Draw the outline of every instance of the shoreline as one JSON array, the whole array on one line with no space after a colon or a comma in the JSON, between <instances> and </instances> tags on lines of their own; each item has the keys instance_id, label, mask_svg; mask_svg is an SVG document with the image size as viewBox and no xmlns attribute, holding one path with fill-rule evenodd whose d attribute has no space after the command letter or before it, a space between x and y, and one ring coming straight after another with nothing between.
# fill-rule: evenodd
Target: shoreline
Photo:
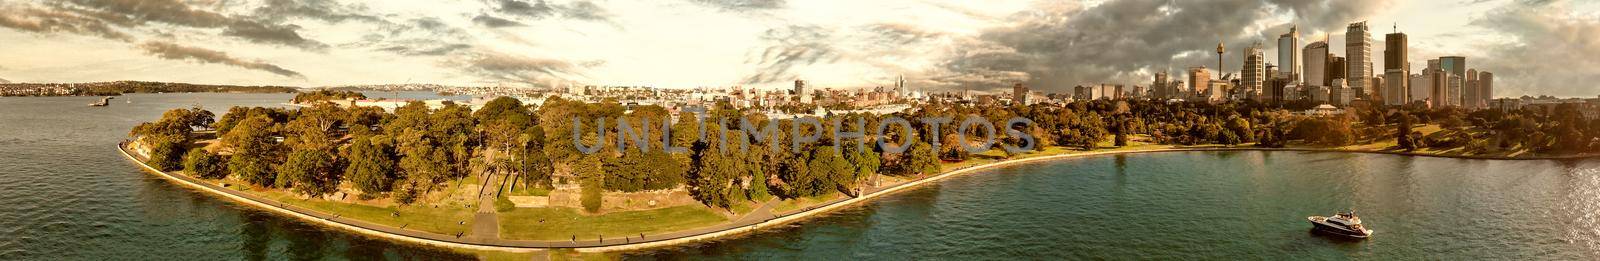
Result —
<instances>
[{"instance_id":1,"label":"shoreline","mask_svg":"<svg viewBox=\"0 0 1600 261\"><path fill-rule=\"evenodd\" d=\"M958 168L934 175L882 188L857 197L834 200L761 221L703 233L629 243L545 241L496 239L488 240L474 239L403 229L321 213L279 202L275 206L272 200L217 186L189 176L161 171L142 162L128 150L125 143L117 143L117 150L125 157L146 171L179 184L252 207L351 232L390 240L457 249L498 251L524 253L558 249L571 249L581 252L608 252L649 249L695 243L755 232L763 229L797 222L886 196L953 177L998 167L1062 159L1117 155L1172 152L1237 151L1269 151L1358 153L1474 160L1570 160L1600 157L1594 154L1586 154L1555 156L1523 157L1443 155L1407 152L1309 148L1208 147L1191 147L1171 146L1143 149L1078 152L1010 159Z\"/></svg>"}]
</instances>

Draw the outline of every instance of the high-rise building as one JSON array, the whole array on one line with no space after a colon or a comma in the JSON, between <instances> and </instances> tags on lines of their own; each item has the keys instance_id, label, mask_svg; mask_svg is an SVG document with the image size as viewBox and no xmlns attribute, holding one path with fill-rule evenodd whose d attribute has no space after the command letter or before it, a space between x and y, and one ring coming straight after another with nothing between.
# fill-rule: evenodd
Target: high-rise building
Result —
<instances>
[{"instance_id":1,"label":"high-rise building","mask_svg":"<svg viewBox=\"0 0 1600 261\"><path fill-rule=\"evenodd\" d=\"M1319 41L1308 44L1304 49L1303 63L1304 61L1303 72L1304 76L1302 80L1307 86L1327 86L1328 79L1327 76L1327 66L1329 58L1328 45L1323 41Z\"/></svg>"},{"instance_id":2,"label":"high-rise building","mask_svg":"<svg viewBox=\"0 0 1600 261\"><path fill-rule=\"evenodd\" d=\"M1439 58L1441 65L1441 69L1450 74L1460 76L1464 76L1467 70L1465 57L1459 56L1445 56Z\"/></svg>"},{"instance_id":3,"label":"high-rise building","mask_svg":"<svg viewBox=\"0 0 1600 261\"><path fill-rule=\"evenodd\" d=\"M1463 106L1462 100L1463 94L1462 92L1463 88L1463 78L1459 75L1446 73L1446 80L1445 84L1446 90L1444 102L1445 106L1457 106L1455 107Z\"/></svg>"},{"instance_id":4,"label":"high-rise building","mask_svg":"<svg viewBox=\"0 0 1600 261\"><path fill-rule=\"evenodd\" d=\"M1480 89L1480 98L1482 103L1487 107L1487 104L1494 99L1493 74L1486 71L1480 71L1478 78L1478 86Z\"/></svg>"},{"instance_id":5,"label":"high-rise building","mask_svg":"<svg viewBox=\"0 0 1600 261\"><path fill-rule=\"evenodd\" d=\"M799 103L807 104L811 103L812 99L812 95L806 91L806 84L804 80L797 79L794 84L794 95L796 96Z\"/></svg>"},{"instance_id":6,"label":"high-rise building","mask_svg":"<svg viewBox=\"0 0 1600 261\"><path fill-rule=\"evenodd\" d=\"M1260 101L1264 101L1262 90L1266 81L1266 77L1264 65L1265 60L1263 46L1259 41L1246 49L1244 56L1244 64L1241 73L1241 84L1237 87L1244 91L1245 97Z\"/></svg>"},{"instance_id":7,"label":"high-rise building","mask_svg":"<svg viewBox=\"0 0 1600 261\"><path fill-rule=\"evenodd\" d=\"M1346 57L1345 78L1349 87L1361 96L1371 96L1379 94L1371 85L1370 79L1374 73L1370 55L1372 46L1372 39L1366 21L1352 23L1347 26L1346 39Z\"/></svg>"},{"instance_id":8,"label":"high-rise building","mask_svg":"<svg viewBox=\"0 0 1600 261\"><path fill-rule=\"evenodd\" d=\"M1154 75L1154 79L1151 85L1151 88L1156 99L1168 99L1172 97L1172 94L1175 90L1170 89L1168 83L1168 75L1166 71L1158 72Z\"/></svg>"},{"instance_id":9,"label":"high-rise building","mask_svg":"<svg viewBox=\"0 0 1600 261\"><path fill-rule=\"evenodd\" d=\"M1280 74L1278 77L1290 79L1290 82L1299 82L1301 79L1300 75L1301 71L1300 69L1301 63L1298 55L1300 51L1300 47L1299 43L1300 39L1296 26L1292 26L1289 32L1281 35L1278 40L1278 62Z\"/></svg>"},{"instance_id":10,"label":"high-rise building","mask_svg":"<svg viewBox=\"0 0 1600 261\"><path fill-rule=\"evenodd\" d=\"M1385 36L1384 65L1385 78L1389 80L1385 84L1385 105L1403 105L1415 100L1412 96L1410 70L1407 58L1408 39L1406 34L1397 31Z\"/></svg>"},{"instance_id":11,"label":"high-rise building","mask_svg":"<svg viewBox=\"0 0 1600 261\"><path fill-rule=\"evenodd\" d=\"M1480 104L1481 100L1480 88L1478 88L1478 73L1476 69L1468 69L1464 77L1462 89L1462 107L1469 109L1478 109L1486 104Z\"/></svg>"},{"instance_id":12,"label":"high-rise building","mask_svg":"<svg viewBox=\"0 0 1600 261\"><path fill-rule=\"evenodd\" d=\"M1029 104L1028 98L1029 94L1029 90L1023 83L1018 83L1013 86L1013 102L1017 104L1024 105Z\"/></svg>"},{"instance_id":13,"label":"high-rise building","mask_svg":"<svg viewBox=\"0 0 1600 261\"><path fill-rule=\"evenodd\" d=\"M1426 69L1423 74L1413 74L1409 76L1409 82L1408 84L1410 93L1409 96L1409 102L1425 102L1431 99L1432 89L1431 78L1424 75L1428 74Z\"/></svg>"},{"instance_id":14,"label":"high-rise building","mask_svg":"<svg viewBox=\"0 0 1600 261\"><path fill-rule=\"evenodd\" d=\"M1345 78L1346 74L1345 71L1347 68L1347 61L1345 57L1338 57L1340 56L1330 54L1326 68L1327 72L1324 77L1326 81L1325 85L1332 86L1333 81L1340 79L1345 79L1347 87L1351 83Z\"/></svg>"},{"instance_id":15,"label":"high-rise building","mask_svg":"<svg viewBox=\"0 0 1600 261\"><path fill-rule=\"evenodd\" d=\"M1189 77L1187 81L1190 83L1188 87L1189 92L1193 93L1197 96L1201 96L1205 91L1210 89L1211 79L1209 69L1203 66L1191 67L1188 71Z\"/></svg>"}]
</instances>

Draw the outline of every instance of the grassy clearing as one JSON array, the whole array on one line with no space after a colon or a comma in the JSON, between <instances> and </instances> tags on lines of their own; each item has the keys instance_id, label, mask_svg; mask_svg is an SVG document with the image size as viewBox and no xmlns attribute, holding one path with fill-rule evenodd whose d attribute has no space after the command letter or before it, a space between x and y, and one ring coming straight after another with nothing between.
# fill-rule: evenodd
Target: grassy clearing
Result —
<instances>
[{"instance_id":1,"label":"grassy clearing","mask_svg":"<svg viewBox=\"0 0 1600 261\"><path fill-rule=\"evenodd\" d=\"M637 237L641 232L647 235L684 230L715 225L729 220L724 216L705 207L690 205L650 210L618 212L592 216L581 214L577 208L519 208L499 214L500 236L504 239L539 240L570 240L574 235L583 240L595 240L600 234L619 238L624 236Z\"/></svg>"},{"instance_id":2,"label":"grassy clearing","mask_svg":"<svg viewBox=\"0 0 1600 261\"><path fill-rule=\"evenodd\" d=\"M229 184L229 188L264 198L323 213L335 214L341 217L369 222L387 226L447 235L453 235L468 231L472 222L471 217L474 211L459 205L443 204L437 207L427 204L417 204L406 206L379 206L356 203L349 203L317 199L305 199L284 190L271 189L259 190L249 189L239 190L250 186L236 180L222 181Z\"/></svg>"}]
</instances>

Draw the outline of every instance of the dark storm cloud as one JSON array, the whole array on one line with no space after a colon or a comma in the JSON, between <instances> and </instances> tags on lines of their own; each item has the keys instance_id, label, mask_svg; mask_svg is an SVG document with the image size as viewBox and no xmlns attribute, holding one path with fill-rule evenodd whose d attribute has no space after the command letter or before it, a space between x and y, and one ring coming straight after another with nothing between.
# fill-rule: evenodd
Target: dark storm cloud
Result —
<instances>
[{"instance_id":1,"label":"dark storm cloud","mask_svg":"<svg viewBox=\"0 0 1600 261\"><path fill-rule=\"evenodd\" d=\"M760 10L778 9L783 7L787 4L785 0L691 0L692 2L729 11Z\"/></svg>"},{"instance_id":2,"label":"dark storm cloud","mask_svg":"<svg viewBox=\"0 0 1600 261\"><path fill-rule=\"evenodd\" d=\"M579 75L579 67L568 62L555 59L535 58L518 55L490 52L481 52L465 62L464 70L483 78L501 81L532 82L542 82L563 81L572 75Z\"/></svg>"},{"instance_id":3,"label":"dark storm cloud","mask_svg":"<svg viewBox=\"0 0 1600 261\"><path fill-rule=\"evenodd\" d=\"M326 48L325 44L302 37L298 32L298 26L271 24L242 17L229 16L195 7L177 0L66 0L73 6L57 6L62 10L80 12L87 15L93 15L104 20L130 26L144 25L151 22L199 28L223 28L224 35L234 36L254 42L286 45L308 49L317 49Z\"/></svg>"},{"instance_id":4,"label":"dark storm cloud","mask_svg":"<svg viewBox=\"0 0 1600 261\"><path fill-rule=\"evenodd\" d=\"M279 66L259 61L248 61L233 57L223 52L201 48L184 46L168 42L148 41L138 46L149 54L165 59L174 60L190 60L203 63L211 63L229 65L248 69L264 71L282 76L294 78L305 78L302 74Z\"/></svg>"},{"instance_id":5,"label":"dark storm cloud","mask_svg":"<svg viewBox=\"0 0 1600 261\"><path fill-rule=\"evenodd\" d=\"M941 37L945 35L944 33L924 29L910 24L894 23L881 23L867 26L867 31L876 33L880 39L888 43L899 44L907 44L919 42L933 38Z\"/></svg>"},{"instance_id":6,"label":"dark storm cloud","mask_svg":"<svg viewBox=\"0 0 1600 261\"><path fill-rule=\"evenodd\" d=\"M747 84L756 84L792 80L797 77L788 71L797 66L813 64L820 62L832 62L843 58L835 48L830 43L828 31L816 26L804 26L792 25L786 27L769 29L759 38L769 44L753 61L760 66L757 73L748 76L742 81Z\"/></svg>"},{"instance_id":7,"label":"dark storm cloud","mask_svg":"<svg viewBox=\"0 0 1600 261\"><path fill-rule=\"evenodd\" d=\"M524 24L518 22L496 17L486 14L480 14L472 19L473 22L481 25L493 28L505 27L509 27L524 26Z\"/></svg>"},{"instance_id":8,"label":"dark storm cloud","mask_svg":"<svg viewBox=\"0 0 1600 261\"><path fill-rule=\"evenodd\" d=\"M441 43L436 41L418 40L409 40L407 41L399 41L384 47L376 48L378 50L408 56L437 56L451 54L464 50L471 49L471 45L455 43Z\"/></svg>"},{"instance_id":9,"label":"dark storm cloud","mask_svg":"<svg viewBox=\"0 0 1600 261\"><path fill-rule=\"evenodd\" d=\"M37 33L60 33L89 35L124 41L132 41L133 37L111 27L104 21L76 13L31 8L13 7L0 7L0 26L13 29Z\"/></svg>"},{"instance_id":10,"label":"dark storm cloud","mask_svg":"<svg viewBox=\"0 0 1600 261\"><path fill-rule=\"evenodd\" d=\"M552 4L544 0L533 0L529 1L519 0L492 0L488 3L497 11L506 15L537 20L559 16L563 18L578 20L610 22L610 14L606 9L590 1L575 1L565 4Z\"/></svg>"},{"instance_id":11,"label":"dark storm cloud","mask_svg":"<svg viewBox=\"0 0 1600 261\"><path fill-rule=\"evenodd\" d=\"M1511 36L1516 42L1491 46L1486 59L1474 59L1469 56L1468 66L1495 73L1496 96L1549 95L1591 97L1600 93L1595 83L1600 83L1600 60L1594 59L1592 54L1600 52L1600 17L1573 15L1568 1L1526 1L1504 5L1478 18L1470 24L1487 28Z\"/></svg>"},{"instance_id":12,"label":"dark storm cloud","mask_svg":"<svg viewBox=\"0 0 1600 261\"><path fill-rule=\"evenodd\" d=\"M1169 68L1176 72L1191 66L1216 67L1215 46L1223 40L1229 48L1227 70L1236 71L1241 59L1239 54L1248 43L1261 42L1269 46L1266 52L1272 52L1271 42L1290 25L1279 25L1258 33L1243 31L1280 14L1293 13L1302 31L1343 30L1344 25L1388 5L1388 0L1227 0L1205 1L1120 0L1106 2L1086 9L1071 3L1041 3L1030 10L1011 17L1012 25L988 30L980 36L981 45L998 45L982 48L987 51L961 54L946 64L952 74L973 74L977 76L948 76L952 78L983 78L978 76L1027 74L1028 84L1058 91L1081 83L1116 82L1136 83L1148 81L1140 70L1159 71ZM996 88L1004 85L981 86Z\"/></svg>"},{"instance_id":13,"label":"dark storm cloud","mask_svg":"<svg viewBox=\"0 0 1600 261\"><path fill-rule=\"evenodd\" d=\"M359 14L368 11L363 8L343 5L330 0L267 0L263 6L254 10L255 16L272 21L283 21L288 18L299 17L311 18L329 22L338 23L346 21L382 22L381 18L375 16Z\"/></svg>"}]
</instances>

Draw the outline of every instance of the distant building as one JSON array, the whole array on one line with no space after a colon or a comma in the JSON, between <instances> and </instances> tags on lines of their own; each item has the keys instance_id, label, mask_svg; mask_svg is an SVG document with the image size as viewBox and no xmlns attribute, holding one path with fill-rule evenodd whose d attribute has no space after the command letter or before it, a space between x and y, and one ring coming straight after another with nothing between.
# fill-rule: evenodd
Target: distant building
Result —
<instances>
[{"instance_id":1,"label":"distant building","mask_svg":"<svg viewBox=\"0 0 1600 261\"><path fill-rule=\"evenodd\" d=\"M1346 65L1343 70L1346 73L1339 77L1344 78L1349 86L1362 96L1368 97L1380 94L1372 85L1371 78L1374 74L1371 55L1372 39L1366 21L1352 23L1347 26L1346 39Z\"/></svg>"},{"instance_id":2,"label":"distant building","mask_svg":"<svg viewBox=\"0 0 1600 261\"><path fill-rule=\"evenodd\" d=\"M1191 67L1188 71L1189 77L1187 81L1190 83L1188 87L1189 91L1195 93L1195 96L1200 96L1201 92L1210 88L1211 80L1209 69L1203 66Z\"/></svg>"},{"instance_id":3,"label":"distant building","mask_svg":"<svg viewBox=\"0 0 1600 261\"><path fill-rule=\"evenodd\" d=\"M1486 71L1480 71L1478 78L1478 86L1481 97L1485 104L1494 99L1494 87L1493 74Z\"/></svg>"},{"instance_id":4,"label":"distant building","mask_svg":"<svg viewBox=\"0 0 1600 261\"><path fill-rule=\"evenodd\" d=\"M1441 65L1441 69L1448 73L1458 76L1464 76L1467 69L1466 58L1461 56L1445 56L1439 58Z\"/></svg>"},{"instance_id":5,"label":"distant building","mask_svg":"<svg viewBox=\"0 0 1600 261\"><path fill-rule=\"evenodd\" d=\"M1263 90L1266 79L1264 64L1265 60L1263 46L1259 41L1246 49L1244 56L1244 64L1241 73L1241 82L1239 87L1246 97L1259 101L1263 101Z\"/></svg>"},{"instance_id":6,"label":"distant building","mask_svg":"<svg viewBox=\"0 0 1600 261\"><path fill-rule=\"evenodd\" d=\"M1330 54L1326 69L1327 67L1327 73L1324 77L1328 79L1325 85L1332 86L1334 79L1345 79L1346 71L1345 73L1347 61L1345 57L1340 57ZM1345 84L1349 84L1348 79Z\"/></svg>"},{"instance_id":7,"label":"distant building","mask_svg":"<svg viewBox=\"0 0 1600 261\"><path fill-rule=\"evenodd\" d=\"M1431 100L1431 96L1433 92L1431 88L1432 84L1431 82L1432 78L1427 76L1429 71L1425 70L1422 74L1412 74L1409 78L1409 82L1408 84L1410 89L1409 102L1424 102Z\"/></svg>"},{"instance_id":8,"label":"distant building","mask_svg":"<svg viewBox=\"0 0 1600 261\"><path fill-rule=\"evenodd\" d=\"M1164 71L1155 73L1151 88L1156 99L1168 99L1174 97L1175 89L1170 88L1167 71Z\"/></svg>"},{"instance_id":9,"label":"distant building","mask_svg":"<svg viewBox=\"0 0 1600 261\"><path fill-rule=\"evenodd\" d=\"M1446 92L1445 94L1444 105L1456 107L1463 106L1463 78L1459 75L1446 73L1445 84Z\"/></svg>"},{"instance_id":10,"label":"distant building","mask_svg":"<svg viewBox=\"0 0 1600 261\"><path fill-rule=\"evenodd\" d=\"M1418 99L1411 98L1411 75L1407 58L1408 39L1406 34L1397 32L1386 35L1384 55L1384 71L1386 80L1385 87L1385 105L1402 105Z\"/></svg>"},{"instance_id":11,"label":"distant building","mask_svg":"<svg viewBox=\"0 0 1600 261\"><path fill-rule=\"evenodd\" d=\"M1029 104L1029 90L1023 83L1018 83L1013 86L1013 95L1012 100L1017 104L1021 105L1025 105Z\"/></svg>"},{"instance_id":12,"label":"distant building","mask_svg":"<svg viewBox=\"0 0 1600 261\"><path fill-rule=\"evenodd\" d=\"M1327 86L1328 81L1327 68L1329 57L1329 50L1326 41L1319 41L1308 44L1304 49L1303 82L1310 86Z\"/></svg>"},{"instance_id":13,"label":"distant building","mask_svg":"<svg viewBox=\"0 0 1600 261\"><path fill-rule=\"evenodd\" d=\"M1464 77L1462 89L1462 107L1469 109L1476 109L1483 108L1485 105L1481 97L1478 79L1479 74L1476 69L1468 69Z\"/></svg>"},{"instance_id":14,"label":"distant building","mask_svg":"<svg viewBox=\"0 0 1600 261\"><path fill-rule=\"evenodd\" d=\"M1296 82L1300 81L1300 69L1301 63L1298 55L1300 50L1299 43L1300 37L1296 26L1292 26L1289 32L1281 35L1278 40L1278 62L1280 74L1278 77L1290 79L1290 82Z\"/></svg>"},{"instance_id":15,"label":"distant building","mask_svg":"<svg viewBox=\"0 0 1600 261\"><path fill-rule=\"evenodd\" d=\"M806 88L806 82L802 80L797 79L794 84L794 93L793 95L797 96L796 101L802 104L811 104L813 98Z\"/></svg>"}]
</instances>

